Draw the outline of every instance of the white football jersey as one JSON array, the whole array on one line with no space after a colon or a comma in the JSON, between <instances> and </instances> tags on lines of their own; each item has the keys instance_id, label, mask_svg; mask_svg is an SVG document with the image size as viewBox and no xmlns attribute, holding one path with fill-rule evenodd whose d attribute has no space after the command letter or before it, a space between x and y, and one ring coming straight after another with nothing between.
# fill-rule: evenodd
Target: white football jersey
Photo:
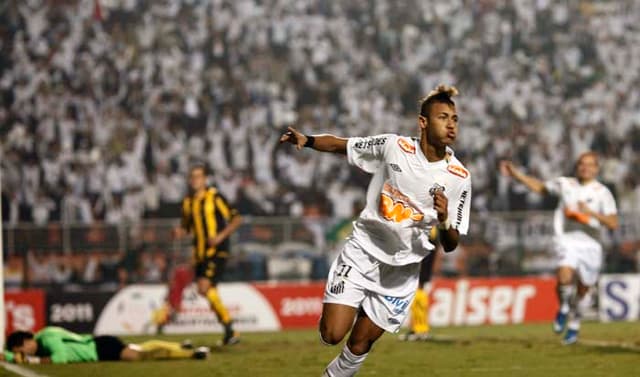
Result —
<instances>
[{"instance_id":1,"label":"white football jersey","mask_svg":"<svg viewBox=\"0 0 640 377\"><path fill-rule=\"evenodd\" d=\"M554 214L554 229L556 236L570 231L579 230L597 238L602 227L599 221L592 217L586 225L579 222L567 218L568 211L579 212L578 202L584 202L591 211L604 215L612 215L617 213L617 207L613 196L609 189L603 184L595 180L583 185L574 177L558 177L545 182L545 187L549 193L558 196L559 202Z\"/></svg>"},{"instance_id":2,"label":"white football jersey","mask_svg":"<svg viewBox=\"0 0 640 377\"><path fill-rule=\"evenodd\" d=\"M420 262L435 246L428 240L431 228L438 225L437 214L433 206L433 190L443 190L448 200L448 215L452 227L458 230L460 234L466 234L468 229L471 197L471 175L455 157L452 150L448 148L448 157L438 162L429 162L421 150L417 139L388 134L374 136L348 138L347 153L348 162L373 175L368 188L366 206L354 224L354 230L349 240L358 244L364 250L381 262L390 265L404 265Z\"/></svg>"}]
</instances>

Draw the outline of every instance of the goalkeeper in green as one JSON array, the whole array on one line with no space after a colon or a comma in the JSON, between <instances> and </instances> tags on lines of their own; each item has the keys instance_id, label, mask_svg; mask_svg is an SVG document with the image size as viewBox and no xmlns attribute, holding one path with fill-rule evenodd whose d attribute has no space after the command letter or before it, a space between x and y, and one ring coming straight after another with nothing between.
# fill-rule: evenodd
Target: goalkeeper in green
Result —
<instances>
[{"instance_id":1,"label":"goalkeeper in green","mask_svg":"<svg viewBox=\"0 0 640 377\"><path fill-rule=\"evenodd\" d=\"M52 363L56 364L105 361L133 361L167 359L186 359L190 358L203 359L208 356L210 350L206 347L200 347L192 349L179 343L156 340L151 340L138 344L126 344L118 337L106 335L98 336L76 334L60 327L46 327L34 334L24 331L15 331L8 336L6 343L6 349L3 355L4 361L19 363Z\"/></svg>"}]
</instances>

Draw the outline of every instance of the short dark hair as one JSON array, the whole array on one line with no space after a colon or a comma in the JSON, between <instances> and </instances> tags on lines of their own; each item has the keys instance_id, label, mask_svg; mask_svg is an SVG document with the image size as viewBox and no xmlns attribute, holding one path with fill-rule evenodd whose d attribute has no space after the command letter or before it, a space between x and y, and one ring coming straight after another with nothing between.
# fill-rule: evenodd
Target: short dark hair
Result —
<instances>
[{"instance_id":1,"label":"short dark hair","mask_svg":"<svg viewBox=\"0 0 640 377\"><path fill-rule=\"evenodd\" d=\"M425 96L419 100L420 106L420 115L426 117L428 116L432 104L437 103L444 103L455 107L455 103L451 98L459 94L459 92L456 87L440 84Z\"/></svg>"},{"instance_id":2,"label":"short dark hair","mask_svg":"<svg viewBox=\"0 0 640 377\"><path fill-rule=\"evenodd\" d=\"M6 348L7 350L12 351L14 348L23 346L25 340L33 339L34 337L33 333L26 331L14 331L7 337Z\"/></svg>"}]
</instances>

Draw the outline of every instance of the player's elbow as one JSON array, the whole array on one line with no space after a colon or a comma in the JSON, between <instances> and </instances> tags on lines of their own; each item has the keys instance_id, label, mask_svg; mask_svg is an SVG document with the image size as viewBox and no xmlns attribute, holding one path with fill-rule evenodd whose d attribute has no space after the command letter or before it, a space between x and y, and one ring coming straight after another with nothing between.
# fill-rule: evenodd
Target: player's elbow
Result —
<instances>
[{"instance_id":1,"label":"player's elbow","mask_svg":"<svg viewBox=\"0 0 640 377\"><path fill-rule=\"evenodd\" d=\"M533 187L533 191L538 194L542 195L546 195L547 193L547 191L544 185L542 184L538 184Z\"/></svg>"}]
</instances>

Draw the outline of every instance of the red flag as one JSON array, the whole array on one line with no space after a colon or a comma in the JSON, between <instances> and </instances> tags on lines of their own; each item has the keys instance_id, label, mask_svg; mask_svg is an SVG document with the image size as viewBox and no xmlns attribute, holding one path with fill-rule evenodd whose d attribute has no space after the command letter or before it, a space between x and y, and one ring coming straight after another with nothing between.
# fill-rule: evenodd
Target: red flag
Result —
<instances>
[{"instance_id":1,"label":"red flag","mask_svg":"<svg viewBox=\"0 0 640 377\"><path fill-rule=\"evenodd\" d=\"M94 8L93 17L95 20L100 22L103 21L103 16L102 11L99 0L94 0Z\"/></svg>"}]
</instances>

